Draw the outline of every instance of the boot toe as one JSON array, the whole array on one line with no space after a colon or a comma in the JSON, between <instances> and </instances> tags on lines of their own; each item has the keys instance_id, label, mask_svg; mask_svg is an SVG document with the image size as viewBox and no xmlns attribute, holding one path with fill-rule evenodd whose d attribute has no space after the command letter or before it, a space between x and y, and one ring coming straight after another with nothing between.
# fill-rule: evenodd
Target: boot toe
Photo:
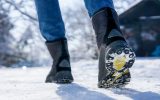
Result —
<instances>
[{"instance_id":1,"label":"boot toe","mask_svg":"<svg viewBox=\"0 0 160 100\"><path fill-rule=\"evenodd\" d=\"M47 77L45 82L48 83L52 83L65 84L72 83L73 81L74 80L72 75L70 71L59 71L61 72L57 72L55 76L49 76Z\"/></svg>"},{"instance_id":2,"label":"boot toe","mask_svg":"<svg viewBox=\"0 0 160 100\"><path fill-rule=\"evenodd\" d=\"M54 76L52 76L48 75L45 81L45 83L53 83L54 81Z\"/></svg>"},{"instance_id":3,"label":"boot toe","mask_svg":"<svg viewBox=\"0 0 160 100\"><path fill-rule=\"evenodd\" d=\"M70 71L61 71L57 73L54 80L56 84L57 83L62 84L72 83L73 81L73 77Z\"/></svg>"}]
</instances>

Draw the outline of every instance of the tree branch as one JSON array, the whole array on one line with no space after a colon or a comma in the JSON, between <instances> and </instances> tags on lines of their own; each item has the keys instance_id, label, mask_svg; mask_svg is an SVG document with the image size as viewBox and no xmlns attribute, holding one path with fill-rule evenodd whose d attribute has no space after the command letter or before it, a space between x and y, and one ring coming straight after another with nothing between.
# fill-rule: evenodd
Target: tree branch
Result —
<instances>
[{"instance_id":1,"label":"tree branch","mask_svg":"<svg viewBox=\"0 0 160 100\"><path fill-rule=\"evenodd\" d=\"M15 2L13 0L12 1L9 1L9 0L5 0L8 3L13 6L16 10L19 11L20 13L28 17L28 18L32 20L37 21L37 18L34 17L30 15L27 13L22 11L21 9L17 6L17 4L15 4ZM13 2L12 2L13 1Z\"/></svg>"}]
</instances>

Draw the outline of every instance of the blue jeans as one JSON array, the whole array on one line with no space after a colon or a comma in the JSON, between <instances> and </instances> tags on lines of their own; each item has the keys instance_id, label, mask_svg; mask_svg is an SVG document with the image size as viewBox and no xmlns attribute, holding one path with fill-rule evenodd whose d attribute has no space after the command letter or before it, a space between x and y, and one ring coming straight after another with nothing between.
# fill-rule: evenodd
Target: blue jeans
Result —
<instances>
[{"instance_id":1,"label":"blue jeans","mask_svg":"<svg viewBox=\"0 0 160 100\"><path fill-rule=\"evenodd\" d=\"M46 40L47 41L54 41L59 39L63 39L67 38L65 36L65 28L64 23L62 18L60 9L58 0L35 0L39 22L40 30L42 34L42 35ZM92 15L100 9L105 7L109 7L113 9L114 9L113 3L112 0L84 0L86 8L87 8L88 12L90 17L92 17Z\"/></svg>"}]
</instances>

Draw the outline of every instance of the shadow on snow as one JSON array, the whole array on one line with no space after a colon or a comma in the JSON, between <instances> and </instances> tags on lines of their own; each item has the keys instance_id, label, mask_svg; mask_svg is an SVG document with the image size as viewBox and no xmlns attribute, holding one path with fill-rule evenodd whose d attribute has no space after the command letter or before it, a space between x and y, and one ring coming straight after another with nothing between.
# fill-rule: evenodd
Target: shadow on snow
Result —
<instances>
[{"instance_id":1,"label":"shadow on snow","mask_svg":"<svg viewBox=\"0 0 160 100\"><path fill-rule=\"evenodd\" d=\"M61 85L59 86L57 91L56 92L61 98L63 100L115 100L110 97L106 96L106 94L103 94L99 92L88 90L88 89L77 84L74 83L70 85Z\"/></svg>"},{"instance_id":2,"label":"shadow on snow","mask_svg":"<svg viewBox=\"0 0 160 100\"><path fill-rule=\"evenodd\" d=\"M113 93L126 96L129 97L134 100L160 100L160 94L149 91L143 92L138 91L133 89L127 88L124 88L120 89L115 89L111 90Z\"/></svg>"},{"instance_id":3,"label":"shadow on snow","mask_svg":"<svg viewBox=\"0 0 160 100\"><path fill-rule=\"evenodd\" d=\"M63 100L115 100L114 98L110 97L105 94L95 91L88 90L88 89L77 84L73 83L74 84L66 85L61 85L59 86L57 91L56 92L61 98ZM121 95L125 95L123 96L128 97L134 100L160 100L160 94L152 92L152 91L143 92L128 88L123 88L121 89L107 89L109 90L116 94Z\"/></svg>"}]
</instances>

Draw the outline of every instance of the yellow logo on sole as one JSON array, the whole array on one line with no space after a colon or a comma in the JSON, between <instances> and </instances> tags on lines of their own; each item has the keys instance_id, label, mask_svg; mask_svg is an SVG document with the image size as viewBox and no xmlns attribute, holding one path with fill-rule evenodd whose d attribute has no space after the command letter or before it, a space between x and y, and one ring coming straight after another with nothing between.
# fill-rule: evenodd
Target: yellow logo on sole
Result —
<instances>
[{"instance_id":1,"label":"yellow logo on sole","mask_svg":"<svg viewBox=\"0 0 160 100\"><path fill-rule=\"evenodd\" d=\"M126 63L126 57L124 56L119 56L121 57L116 57L113 63L114 68L118 71L122 69Z\"/></svg>"}]
</instances>

